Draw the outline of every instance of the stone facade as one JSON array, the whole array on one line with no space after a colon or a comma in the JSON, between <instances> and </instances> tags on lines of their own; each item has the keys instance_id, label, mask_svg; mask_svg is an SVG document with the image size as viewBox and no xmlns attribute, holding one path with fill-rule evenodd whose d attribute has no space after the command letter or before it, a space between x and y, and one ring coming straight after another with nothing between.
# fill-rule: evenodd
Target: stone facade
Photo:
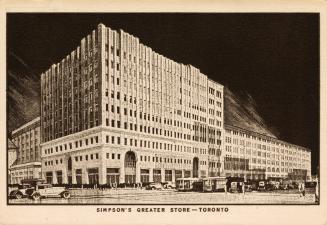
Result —
<instances>
[{"instance_id":1,"label":"stone facade","mask_svg":"<svg viewBox=\"0 0 327 225\"><path fill-rule=\"evenodd\" d=\"M17 148L16 153L16 159L14 163L9 167L10 179L10 184L19 184L24 179L41 178L41 163L40 140L40 117L38 117L33 120L25 124L12 132L12 141Z\"/></svg>"},{"instance_id":2,"label":"stone facade","mask_svg":"<svg viewBox=\"0 0 327 225\"><path fill-rule=\"evenodd\" d=\"M224 161L230 162L228 166L225 162L225 173L229 176L247 177L249 179L287 178L296 179L311 180L311 153L309 149L291 144L277 139L240 128L235 126L225 125L225 156ZM241 165L243 161L245 165ZM301 171L302 176L299 175Z\"/></svg>"}]
</instances>

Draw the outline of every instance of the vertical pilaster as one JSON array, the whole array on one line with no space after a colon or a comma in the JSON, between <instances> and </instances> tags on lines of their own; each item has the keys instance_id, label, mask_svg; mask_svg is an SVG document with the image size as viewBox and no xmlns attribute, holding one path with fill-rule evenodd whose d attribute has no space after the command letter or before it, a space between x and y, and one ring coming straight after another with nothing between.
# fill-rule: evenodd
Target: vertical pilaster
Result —
<instances>
[{"instance_id":1,"label":"vertical pilaster","mask_svg":"<svg viewBox=\"0 0 327 225\"><path fill-rule=\"evenodd\" d=\"M57 175L56 171L53 171L53 181L52 179L53 184L57 184Z\"/></svg>"},{"instance_id":2,"label":"vertical pilaster","mask_svg":"<svg viewBox=\"0 0 327 225\"><path fill-rule=\"evenodd\" d=\"M102 156L101 159L99 169L99 183L100 185L105 184L106 184L106 167L103 155L100 156Z\"/></svg>"},{"instance_id":3,"label":"vertical pilaster","mask_svg":"<svg viewBox=\"0 0 327 225\"><path fill-rule=\"evenodd\" d=\"M165 182L165 169L163 168L161 168L161 182Z\"/></svg>"},{"instance_id":4,"label":"vertical pilaster","mask_svg":"<svg viewBox=\"0 0 327 225\"><path fill-rule=\"evenodd\" d=\"M136 183L140 183L141 179L140 178L140 166L138 160L136 163Z\"/></svg>"},{"instance_id":5,"label":"vertical pilaster","mask_svg":"<svg viewBox=\"0 0 327 225\"><path fill-rule=\"evenodd\" d=\"M62 177L63 181L62 179L63 184L67 184L68 182L67 172L67 168L65 166L62 170Z\"/></svg>"},{"instance_id":6,"label":"vertical pilaster","mask_svg":"<svg viewBox=\"0 0 327 225\"><path fill-rule=\"evenodd\" d=\"M121 183L125 183L125 172L124 165L125 164L121 163L122 167L121 165L120 170L119 182Z\"/></svg>"},{"instance_id":7,"label":"vertical pilaster","mask_svg":"<svg viewBox=\"0 0 327 225\"><path fill-rule=\"evenodd\" d=\"M153 168L150 168L149 171L149 182L153 182Z\"/></svg>"},{"instance_id":8,"label":"vertical pilaster","mask_svg":"<svg viewBox=\"0 0 327 225\"><path fill-rule=\"evenodd\" d=\"M89 184L88 172L86 167L85 165L82 169L82 183L85 184Z\"/></svg>"},{"instance_id":9,"label":"vertical pilaster","mask_svg":"<svg viewBox=\"0 0 327 225\"><path fill-rule=\"evenodd\" d=\"M72 174L71 172L72 178L72 184L76 184L77 183L76 180L76 169L74 168L72 168Z\"/></svg>"}]
</instances>

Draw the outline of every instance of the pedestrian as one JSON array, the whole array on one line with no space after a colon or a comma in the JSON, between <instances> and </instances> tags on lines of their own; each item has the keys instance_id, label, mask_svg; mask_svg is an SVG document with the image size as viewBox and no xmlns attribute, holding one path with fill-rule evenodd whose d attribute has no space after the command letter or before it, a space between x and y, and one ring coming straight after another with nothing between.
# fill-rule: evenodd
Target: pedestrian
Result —
<instances>
[{"instance_id":1,"label":"pedestrian","mask_svg":"<svg viewBox=\"0 0 327 225\"><path fill-rule=\"evenodd\" d=\"M242 190L244 196L245 194L245 184L246 183L242 182Z\"/></svg>"},{"instance_id":2,"label":"pedestrian","mask_svg":"<svg viewBox=\"0 0 327 225\"><path fill-rule=\"evenodd\" d=\"M225 183L224 188L225 194L227 194L227 183Z\"/></svg>"},{"instance_id":3,"label":"pedestrian","mask_svg":"<svg viewBox=\"0 0 327 225\"><path fill-rule=\"evenodd\" d=\"M305 197L305 185L303 181L302 186L302 196Z\"/></svg>"},{"instance_id":4,"label":"pedestrian","mask_svg":"<svg viewBox=\"0 0 327 225\"><path fill-rule=\"evenodd\" d=\"M301 183L298 184L298 188L300 195L301 198L302 196L302 190Z\"/></svg>"},{"instance_id":5,"label":"pedestrian","mask_svg":"<svg viewBox=\"0 0 327 225\"><path fill-rule=\"evenodd\" d=\"M319 201L319 192L318 181L316 182L315 191L315 202L318 203Z\"/></svg>"}]
</instances>

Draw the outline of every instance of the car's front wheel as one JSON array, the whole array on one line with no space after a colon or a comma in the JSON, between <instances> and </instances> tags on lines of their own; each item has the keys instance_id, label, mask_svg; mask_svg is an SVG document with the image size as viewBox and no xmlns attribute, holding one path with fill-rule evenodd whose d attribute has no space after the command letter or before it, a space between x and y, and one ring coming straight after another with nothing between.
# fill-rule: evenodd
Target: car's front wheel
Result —
<instances>
[{"instance_id":1,"label":"car's front wheel","mask_svg":"<svg viewBox=\"0 0 327 225\"><path fill-rule=\"evenodd\" d=\"M62 197L66 199L70 198L70 193L68 192L64 192L62 195Z\"/></svg>"},{"instance_id":2,"label":"car's front wheel","mask_svg":"<svg viewBox=\"0 0 327 225\"><path fill-rule=\"evenodd\" d=\"M41 195L37 192L32 195L33 200L39 200L41 197Z\"/></svg>"}]
</instances>

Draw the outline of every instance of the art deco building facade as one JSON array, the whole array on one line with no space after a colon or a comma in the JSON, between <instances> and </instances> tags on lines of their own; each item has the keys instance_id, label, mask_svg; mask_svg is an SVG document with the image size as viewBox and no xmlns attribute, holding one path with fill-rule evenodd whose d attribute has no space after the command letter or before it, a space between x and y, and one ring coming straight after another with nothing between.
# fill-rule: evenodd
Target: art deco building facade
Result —
<instances>
[{"instance_id":1,"label":"art deco building facade","mask_svg":"<svg viewBox=\"0 0 327 225\"><path fill-rule=\"evenodd\" d=\"M122 31L117 32L100 24L97 29L81 41L80 45L68 56L41 75L41 119L42 145L42 165L44 178L50 183L128 183L156 181L172 181L180 177L218 175L222 173L221 159L223 124L223 86L209 79L196 68L190 65L184 65L173 61L155 52L150 48L140 43L139 39Z\"/></svg>"},{"instance_id":2,"label":"art deco building facade","mask_svg":"<svg viewBox=\"0 0 327 225\"><path fill-rule=\"evenodd\" d=\"M245 177L249 179L288 178L295 180L311 180L311 153L309 149L292 144L264 135L233 126L225 124L225 147L224 168L226 176Z\"/></svg>"},{"instance_id":3,"label":"art deco building facade","mask_svg":"<svg viewBox=\"0 0 327 225\"><path fill-rule=\"evenodd\" d=\"M17 129L13 131L11 135L13 144L17 147L16 152L16 159L10 167L9 166L10 179L9 183L14 184L19 184L24 179L37 178L41 178L41 163L40 140L40 117L38 117L33 120L25 124Z\"/></svg>"}]
</instances>

